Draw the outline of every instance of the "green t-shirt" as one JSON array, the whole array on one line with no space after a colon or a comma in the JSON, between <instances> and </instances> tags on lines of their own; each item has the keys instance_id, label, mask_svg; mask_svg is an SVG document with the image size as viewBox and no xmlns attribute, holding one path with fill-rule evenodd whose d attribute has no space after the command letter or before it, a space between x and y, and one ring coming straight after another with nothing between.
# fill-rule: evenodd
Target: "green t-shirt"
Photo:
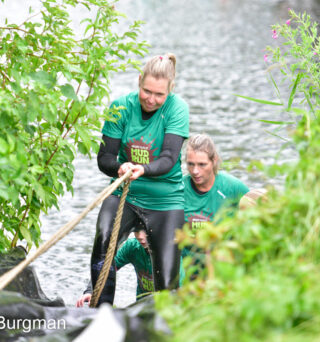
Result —
<instances>
[{"instance_id":1,"label":"green t-shirt","mask_svg":"<svg viewBox=\"0 0 320 342\"><path fill-rule=\"evenodd\" d=\"M221 171L215 176L215 181L213 187L207 192L203 194L199 194L192 188L191 181L191 176L187 175L182 178L185 186L184 195L185 193L185 209L184 207L185 222L189 224L190 228L193 232L203 227L203 223L212 221L218 211L224 208L232 208L237 207L242 196L246 194L249 190L249 188L237 178L225 172ZM199 249L195 249L187 245L182 251L182 257L189 255L195 259L195 264L204 265L204 253Z\"/></svg>"},{"instance_id":2,"label":"green t-shirt","mask_svg":"<svg viewBox=\"0 0 320 342\"><path fill-rule=\"evenodd\" d=\"M207 192L203 194L199 194L192 188L190 175L184 176L183 180L185 187L185 209L184 207L185 222L189 223L193 232L201 227L203 222L212 221L217 212L221 209L230 206L237 207L241 197L249 191L249 188L237 178L225 172L221 171L215 176L215 181L213 187Z\"/></svg>"},{"instance_id":3,"label":"green t-shirt","mask_svg":"<svg viewBox=\"0 0 320 342\"><path fill-rule=\"evenodd\" d=\"M153 292L154 288L151 258L149 254L143 246L139 242L136 238L129 238L121 247L116 254L115 261L117 269L119 269L124 266L128 264L132 264L135 270L137 277L137 296L144 293ZM182 264L182 258L180 264L180 286L185 276L184 271Z\"/></svg>"},{"instance_id":4,"label":"green t-shirt","mask_svg":"<svg viewBox=\"0 0 320 342\"><path fill-rule=\"evenodd\" d=\"M164 136L167 133L175 134L187 138L189 135L189 112L187 104L176 94L170 93L165 102L149 120L142 120L141 108L138 96L138 92L133 92L116 100L111 104L111 108L121 106L126 108L120 110L121 118L115 123L110 121L106 121L103 128L102 133L107 136L112 138L121 139L121 144L118 156L118 160L121 164L128 161L137 164L148 164L155 160L159 157L162 147ZM183 209L184 205L183 187L181 165L181 152L178 160L169 172L163 175L155 177L140 177L131 183L127 199L128 202L143 208L157 210L166 210ZM121 193L121 188L114 193L117 195Z\"/></svg>"}]
</instances>

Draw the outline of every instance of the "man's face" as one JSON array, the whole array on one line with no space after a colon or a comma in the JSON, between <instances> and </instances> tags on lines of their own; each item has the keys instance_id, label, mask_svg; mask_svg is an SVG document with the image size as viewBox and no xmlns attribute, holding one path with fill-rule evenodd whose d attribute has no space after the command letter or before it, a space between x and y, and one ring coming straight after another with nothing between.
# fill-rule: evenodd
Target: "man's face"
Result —
<instances>
[{"instance_id":1,"label":"man's face","mask_svg":"<svg viewBox=\"0 0 320 342\"><path fill-rule=\"evenodd\" d=\"M146 232L143 230L139 230L141 231L134 232L134 234L136 238L143 247L146 248L148 247L147 236Z\"/></svg>"},{"instance_id":2,"label":"man's face","mask_svg":"<svg viewBox=\"0 0 320 342\"><path fill-rule=\"evenodd\" d=\"M209 158L207 153L202 151L195 151L190 148L187 151L187 159L186 157L188 171L192 179L196 186L199 190L208 191L212 186L214 182L215 177L213 169L213 162Z\"/></svg>"}]
</instances>

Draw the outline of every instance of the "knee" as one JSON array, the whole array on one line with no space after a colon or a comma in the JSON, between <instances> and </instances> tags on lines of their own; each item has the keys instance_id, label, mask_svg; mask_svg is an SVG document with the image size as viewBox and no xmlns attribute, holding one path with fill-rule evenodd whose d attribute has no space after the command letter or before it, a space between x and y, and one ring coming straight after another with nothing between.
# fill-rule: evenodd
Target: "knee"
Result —
<instances>
[{"instance_id":1,"label":"knee","mask_svg":"<svg viewBox=\"0 0 320 342\"><path fill-rule=\"evenodd\" d=\"M155 291L158 291L166 289L170 290L177 289L179 286L179 271L178 273L172 274L172 275L167 277L165 276L160 275L158 276L155 275L154 280L154 285Z\"/></svg>"},{"instance_id":2,"label":"knee","mask_svg":"<svg viewBox=\"0 0 320 342\"><path fill-rule=\"evenodd\" d=\"M171 263L171 267L167 264L163 267L154 267L153 275L154 279L154 283L155 291L157 291L165 289L177 289L179 286L179 263L178 261Z\"/></svg>"}]
</instances>

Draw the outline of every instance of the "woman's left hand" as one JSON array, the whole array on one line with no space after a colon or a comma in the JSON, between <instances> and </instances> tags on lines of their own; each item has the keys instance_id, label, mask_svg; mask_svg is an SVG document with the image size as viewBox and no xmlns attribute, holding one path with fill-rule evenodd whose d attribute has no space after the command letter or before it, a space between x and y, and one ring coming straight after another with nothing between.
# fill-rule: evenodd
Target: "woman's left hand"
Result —
<instances>
[{"instance_id":1,"label":"woman's left hand","mask_svg":"<svg viewBox=\"0 0 320 342\"><path fill-rule=\"evenodd\" d=\"M134 165L132 169L131 168L132 172L132 176L130 178L131 182L133 180L135 180L144 174L144 168L143 166L138 164L139 165Z\"/></svg>"},{"instance_id":2,"label":"woman's left hand","mask_svg":"<svg viewBox=\"0 0 320 342\"><path fill-rule=\"evenodd\" d=\"M132 174L130 178L131 182L133 180L135 180L144 174L144 167L141 165L135 165L129 162L122 164L119 169L118 172L119 177L123 176L127 171L131 169L132 170Z\"/></svg>"}]
</instances>

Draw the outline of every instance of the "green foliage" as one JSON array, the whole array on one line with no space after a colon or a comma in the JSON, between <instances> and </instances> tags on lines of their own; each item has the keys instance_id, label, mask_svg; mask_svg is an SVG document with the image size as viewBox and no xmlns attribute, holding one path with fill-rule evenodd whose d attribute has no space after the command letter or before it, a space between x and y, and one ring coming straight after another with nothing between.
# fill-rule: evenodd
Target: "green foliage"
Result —
<instances>
[{"instance_id":1,"label":"green foliage","mask_svg":"<svg viewBox=\"0 0 320 342\"><path fill-rule=\"evenodd\" d=\"M72 163L77 152L90 156L92 152L97 153L99 146L101 123L110 116L101 110L109 96L110 77L114 73L125 70L129 67L138 68L139 64L133 57L143 56L146 51L147 43L137 41L141 22L135 22L121 35L115 32L122 14L116 11L114 2L103 0L43 0L41 12L33 14L21 24L8 24L4 27L0 27L0 126L0 219L2 224L0 232L0 252L16 245L18 240L25 240L29 248L34 244L38 245L41 233L39 215L53 206L58 207L58 198L66 191L73 191L72 184L74 169ZM69 12L76 9L91 16L82 21L77 33L73 32Z\"/></svg>"},{"instance_id":2,"label":"green foliage","mask_svg":"<svg viewBox=\"0 0 320 342\"><path fill-rule=\"evenodd\" d=\"M281 46L274 47L268 46L267 50L272 56L272 61L280 67L281 72L283 79L289 81L291 91L287 101L286 110L295 112L295 108L294 104L299 107L303 104L307 105L308 110L315 114L319 113L320 75L319 61L320 47L320 42L317 29L317 23L311 21L310 16L305 13L297 15L293 10L289 11L291 17L284 25L273 25L274 38L283 41ZM280 93L274 81L273 83L280 97ZM274 68L270 65L269 69L270 71Z\"/></svg>"},{"instance_id":3,"label":"green foliage","mask_svg":"<svg viewBox=\"0 0 320 342\"><path fill-rule=\"evenodd\" d=\"M299 336L311 341L308 335L319 334L319 289L317 285L319 274L319 268L312 265L308 267L297 265L284 272L284 265L269 264L250 272L246 272L237 267L222 265L217 265L216 280L208 281L197 280L179 291L179 296L175 296L166 291L157 296L157 305L162 314L171 324L171 328L176 333L170 341L261 341L290 341L290 336Z\"/></svg>"},{"instance_id":4,"label":"green foliage","mask_svg":"<svg viewBox=\"0 0 320 342\"><path fill-rule=\"evenodd\" d=\"M295 122L294 126L291 130L291 140L297 152L298 157L296 161L290 164L273 165L264 169L272 175L281 172L285 177L282 192L269 188L267 202L259 201L256 207L237 212L236 217L219 220L191 236L185 228L177 237L179 241L183 241L182 245L195 245L205 252L205 271L201 272L196 280L187 282L178 292L173 294L166 291L155 296L158 309L169 324L173 332L173 336L170 341L293 341L317 341L319 336L320 308L319 294L320 258L320 208L320 119L318 114L320 109L319 94L319 40L315 24L311 23L310 17L305 14L301 16L290 10L291 18L286 24L273 26L273 34L280 46L268 49L278 67L269 69L273 72L280 71L284 81L289 87L288 98L285 100L276 83L272 82L278 95L279 102L252 99L264 105L281 105L284 115L291 114ZM253 166L263 169L263 164L255 162ZM270 123L279 125L282 121Z\"/></svg>"}]
</instances>

